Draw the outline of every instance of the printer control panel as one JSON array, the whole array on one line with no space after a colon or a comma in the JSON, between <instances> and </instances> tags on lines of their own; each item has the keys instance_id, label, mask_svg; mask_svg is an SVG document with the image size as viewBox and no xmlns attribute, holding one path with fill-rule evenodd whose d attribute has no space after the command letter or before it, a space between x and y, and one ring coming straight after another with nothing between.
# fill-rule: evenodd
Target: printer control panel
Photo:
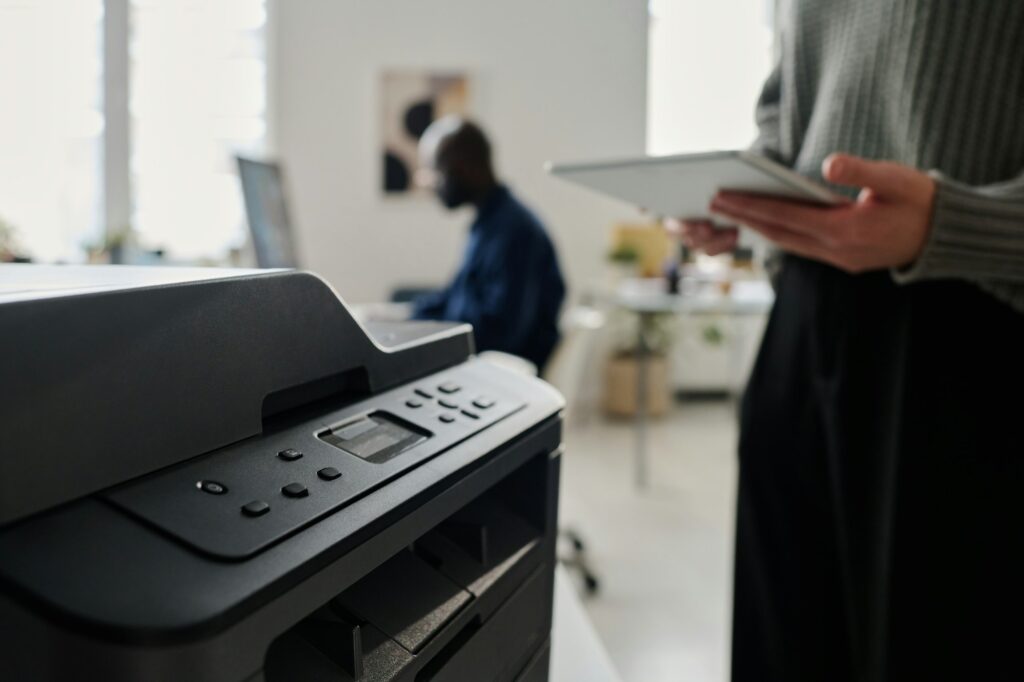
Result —
<instances>
[{"instance_id":1,"label":"printer control panel","mask_svg":"<svg viewBox=\"0 0 1024 682\"><path fill-rule=\"evenodd\" d=\"M115 506L158 527L180 541L204 553L228 560L242 560L383 486L399 476L521 409L525 404L515 396L515 381L509 381L507 371L477 360L327 414L318 419L238 443L112 490L104 497Z\"/></svg>"}]
</instances>

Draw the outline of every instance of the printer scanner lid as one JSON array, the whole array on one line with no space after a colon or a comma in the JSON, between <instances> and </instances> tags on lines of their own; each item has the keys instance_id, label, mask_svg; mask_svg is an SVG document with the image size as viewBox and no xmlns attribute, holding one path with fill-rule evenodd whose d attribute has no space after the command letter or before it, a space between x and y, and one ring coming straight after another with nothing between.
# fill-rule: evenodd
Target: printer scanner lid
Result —
<instances>
[{"instance_id":1,"label":"printer scanner lid","mask_svg":"<svg viewBox=\"0 0 1024 682\"><path fill-rule=\"evenodd\" d=\"M427 322L396 325L360 325L331 287L316 275L303 271L157 267L4 265L0 269L0 429L5 438L0 460L0 526L262 432L264 420L320 399L367 396L464 361L473 353L472 329L467 325Z\"/></svg>"}]
</instances>

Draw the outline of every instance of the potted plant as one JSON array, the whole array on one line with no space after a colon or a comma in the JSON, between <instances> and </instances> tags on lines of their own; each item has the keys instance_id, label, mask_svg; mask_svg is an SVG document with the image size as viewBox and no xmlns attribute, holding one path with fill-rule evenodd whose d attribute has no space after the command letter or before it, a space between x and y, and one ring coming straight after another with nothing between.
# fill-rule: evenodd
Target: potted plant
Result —
<instances>
[{"instance_id":1,"label":"potted plant","mask_svg":"<svg viewBox=\"0 0 1024 682\"><path fill-rule=\"evenodd\" d=\"M15 260L18 249L16 241L16 230L12 224L0 217L0 262L9 262Z\"/></svg>"},{"instance_id":2,"label":"potted plant","mask_svg":"<svg viewBox=\"0 0 1024 682\"><path fill-rule=\"evenodd\" d=\"M659 416L667 413L670 400L668 356L672 341L671 331L672 315L667 313L630 315L623 313L613 325L615 335L611 353L606 363L603 406L606 413L615 416L634 416L637 410L640 383L641 349L646 355L646 398L647 412L652 416ZM642 333L644 348L640 347Z\"/></svg>"},{"instance_id":3,"label":"potted plant","mask_svg":"<svg viewBox=\"0 0 1024 682\"><path fill-rule=\"evenodd\" d=\"M101 241L85 245L89 264L123 264L127 262L128 252L132 243L132 234L130 226L115 230L109 230L105 232Z\"/></svg>"},{"instance_id":4,"label":"potted plant","mask_svg":"<svg viewBox=\"0 0 1024 682\"><path fill-rule=\"evenodd\" d=\"M636 275L638 264L640 259L640 255L636 248L629 244L621 244L611 250L608 254L607 258L611 266L611 284L615 285L623 279Z\"/></svg>"}]
</instances>

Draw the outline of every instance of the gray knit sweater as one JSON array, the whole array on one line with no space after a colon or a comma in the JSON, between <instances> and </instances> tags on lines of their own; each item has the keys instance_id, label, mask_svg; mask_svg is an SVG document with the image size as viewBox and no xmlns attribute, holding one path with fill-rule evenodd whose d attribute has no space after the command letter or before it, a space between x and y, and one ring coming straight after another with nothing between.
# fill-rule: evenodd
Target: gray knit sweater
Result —
<instances>
[{"instance_id":1,"label":"gray knit sweater","mask_svg":"<svg viewBox=\"0 0 1024 682\"><path fill-rule=\"evenodd\" d=\"M781 0L782 49L780 62L766 83L756 110L760 133L754 147L805 174L820 179L822 159L835 150L871 158L892 160L931 171L939 182L930 233L921 257L906 269L892 272L900 283L937 278L961 278L972 282L1024 312L1024 0Z\"/></svg>"}]
</instances>

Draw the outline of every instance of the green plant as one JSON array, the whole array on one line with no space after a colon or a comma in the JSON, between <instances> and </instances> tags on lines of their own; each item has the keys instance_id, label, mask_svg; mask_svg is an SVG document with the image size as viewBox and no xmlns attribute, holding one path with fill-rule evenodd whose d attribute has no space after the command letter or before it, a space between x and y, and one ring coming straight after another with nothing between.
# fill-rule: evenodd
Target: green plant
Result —
<instances>
[{"instance_id":1,"label":"green plant","mask_svg":"<svg viewBox=\"0 0 1024 682\"><path fill-rule=\"evenodd\" d=\"M724 340L724 334L721 328L716 324L711 324L704 327L702 331L702 338L707 345L717 346L722 344Z\"/></svg>"},{"instance_id":2,"label":"green plant","mask_svg":"<svg viewBox=\"0 0 1024 682\"><path fill-rule=\"evenodd\" d=\"M9 222L0 217L0 261L8 260L19 252L19 246L17 240L17 229Z\"/></svg>"},{"instance_id":3,"label":"green plant","mask_svg":"<svg viewBox=\"0 0 1024 682\"><path fill-rule=\"evenodd\" d=\"M673 327L674 315L670 313L662 313L638 315L621 309L611 315L609 327L612 333L612 354L618 357L634 357L639 353L638 336L642 332L649 355L665 356L673 344Z\"/></svg>"},{"instance_id":4,"label":"green plant","mask_svg":"<svg viewBox=\"0 0 1024 682\"><path fill-rule=\"evenodd\" d=\"M93 257L104 259L115 257L111 260L120 260L125 249L132 246L134 236L129 225L121 228L107 230L95 241L84 242L82 245L85 251Z\"/></svg>"},{"instance_id":5,"label":"green plant","mask_svg":"<svg viewBox=\"0 0 1024 682\"><path fill-rule=\"evenodd\" d=\"M126 225L115 229L108 229L105 233L103 239L103 246L104 250L109 251L115 249L124 247L130 244L132 239L132 232L131 227Z\"/></svg>"},{"instance_id":6,"label":"green plant","mask_svg":"<svg viewBox=\"0 0 1024 682\"><path fill-rule=\"evenodd\" d=\"M16 230L13 225L2 217L0 217L0 249L8 249L12 247L14 243Z\"/></svg>"},{"instance_id":7,"label":"green plant","mask_svg":"<svg viewBox=\"0 0 1024 682\"><path fill-rule=\"evenodd\" d=\"M608 254L608 260L614 263L624 265L633 265L639 261L640 255L637 249L630 245L626 244L622 244L611 250Z\"/></svg>"}]
</instances>

